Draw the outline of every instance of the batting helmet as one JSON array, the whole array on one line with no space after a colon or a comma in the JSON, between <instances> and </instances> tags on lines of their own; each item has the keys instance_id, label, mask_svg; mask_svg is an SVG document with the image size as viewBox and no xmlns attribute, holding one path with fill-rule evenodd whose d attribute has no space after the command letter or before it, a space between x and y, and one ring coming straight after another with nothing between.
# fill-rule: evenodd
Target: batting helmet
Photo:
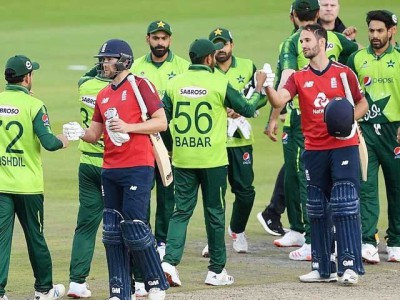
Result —
<instances>
[{"instance_id":1,"label":"batting helmet","mask_svg":"<svg viewBox=\"0 0 400 300\"><path fill-rule=\"evenodd\" d=\"M332 136L341 138L348 137L352 134L354 123L354 108L352 104L346 98L342 97L335 97L327 104L324 110L324 120L327 126L328 133Z\"/></svg>"},{"instance_id":2,"label":"batting helmet","mask_svg":"<svg viewBox=\"0 0 400 300\"><path fill-rule=\"evenodd\" d=\"M131 48L128 43L122 40L118 39L112 39L105 42L101 47L98 53L95 57L99 58L100 61L102 57L113 57L119 59L116 65L118 72L126 69L130 69L133 63L134 59L133 52Z\"/></svg>"}]
</instances>

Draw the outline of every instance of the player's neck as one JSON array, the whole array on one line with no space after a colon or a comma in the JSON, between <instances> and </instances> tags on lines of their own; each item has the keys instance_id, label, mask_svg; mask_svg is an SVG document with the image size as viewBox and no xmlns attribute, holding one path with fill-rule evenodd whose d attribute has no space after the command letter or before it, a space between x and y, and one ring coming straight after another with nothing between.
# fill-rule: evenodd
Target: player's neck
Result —
<instances>
[{"instance_id":1,"label":"player's neck","mask_svg":"<svg viewBox=\"0 0 400 300\"><path fill-rule=\"evenodd\" d=\"M232 55L227 61L220 63L221 62L217 62L218 66L223 72L227 72L231 66L232 62Z\"/></svg>"},{"instance_id":2,"label":"player's neck","mask_svg":"<svg viewBox=\"0 0 400 300\"><path fill-rule=\"evenodd\" d=\"M387 43L385 46L379 49L374 49L373 47L373 50L376 56L380 56L381 55L389 48L390 44L391 43Z\"/></svg>"},{"instance_id":3,"label":"player's neck","mask_svg":"<svg viewBox=\"0 0 400 300\"><path fill-rule=\"evenodd\" d=\"M161 57L159 57L155 56L152 52L151 55L151 57L152 61L156 63L160 63L164 62L167 58L169 54L169 51L166 53Z\"/></svg>"},{"instance_id":4,"label":"player's neck","mask_svg":"<svg viewBox=\"0 0 400 300\"><path fill-rule=\"evenodd\" d=\"M310 61L310 65L313 69L321 72L326 69L330 62L326 55L317 55L317 56L311 59Z\"/></svg>"},{"instance_id":5,"label":"player's neck","mask_svg":"<svg viewBox=\"0 0 400 300\"><path fill-rule=\"evenodd\" d=\"M335 19L334 21L326 22L320 19L321 26L326 30L329 31L333 31L335 27Z\"/></svg>"},{"instance_id":6,"label":"player's neck","mask_svg":"<svg viewBox=\"0 0 400 300\"><path fill-rule=\"evenodd\" d=\"M118 86L125 78L129 73L129 71L128 70L124 70L120 72L119 72L117 76L112 80L112 84L116 86Z\"/></svg>"}]
</instances>

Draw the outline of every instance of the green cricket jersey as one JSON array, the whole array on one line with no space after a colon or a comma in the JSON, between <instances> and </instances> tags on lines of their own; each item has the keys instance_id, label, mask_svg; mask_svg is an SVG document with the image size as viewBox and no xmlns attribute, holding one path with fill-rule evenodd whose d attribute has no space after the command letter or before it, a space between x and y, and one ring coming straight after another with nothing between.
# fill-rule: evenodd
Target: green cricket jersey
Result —
<instances>
[{"instance_id":1,"label":"green cricket jersey","mask_svg":"<svg viewBox=\"0 0 400 300\"><path fill-rule=\"evenodd\" d=\"M0 94L0 193L28 194L42 194L44 191L42 163L40 154L41 146L39 138L50 134L53 138L52 145L48 150L56 150L62 148L62 142L57 139L52 133L46 109L42 101L31 96L28 89L22 86L8 84L5 91Z\"/></svg>"},{"instance_id":2,"label":"green cricket jersey","mask_svg":"<svg viewBox=\"0 0 400 300\"><path fill-rule=\"evenodd\" d=\"M380 123L384 123L400 121L400 49L397 49L390 44L388 49L378 57L370 46L360 50L350 56L348 62L348 66L355 72L362 87L369 105L369 109L366 115L364 116L363 121L375 124Z\"/></svg>"},{"instance_id":3,"label":"green cricket jersey","mask_svg":"<svg viewBox=\"0 0 400 300\"><path fill-rule=\"evenodd\" d=\"M133 65L131 68L131 72L139 76L148 78L155 86L161 99L163 98L168 81L173 78L177 75L182 73L188 69L189 65L188 61L176 55L170 50L168 55L165 61L161 64L153 62L150 53L135 60Z\"/></svg>"},{"instance_id":4,"label":"green cricket jersey","mask_svg":"<svg viewBox=\"0 0 400 300\"><path fill-rule=\"evenodd\" d=\"M285 41L282 47L279 57L279 61L281 65L282 70L291 69L295 70L299 70L303 68L308 65L309 61L308 59L304 57L299 37L302 29L299 29L296 33L292 35L287 39ZM358 45L354 42L349 40L343 35L339 33L331 31L327 31L328 39L326 51L328 57L333 60L343 62L345 63L348 57L354 52L358 50ZM297 96L293 99L294 103L294 108L298 109L299 105Z\"/></svg>"},{"instance_id":5,"label":"green cricket jersey","mask_svg":"<svg viewBox=\"0 0 400 300\"><path fill-rule=\"evenodd\" d=\"M230 67L227 72L222 71L216 64L216 70L220 70L216 74L220 73L225 75L229 81L233 88L241 92L245 87L247 83L253 79L254 72L257 70L254 64L251 60L232 56L232 62ZM233 137L228 137L227 142L227 147L238 147L243 146L250 145L254 143L254 135L251 129L251 134L249 139L244 138L239 131L236 131Z\"/></svg>"},{"instance_id":6,"label":"green cricket jersey","mask_svg":"<svg viewBox=\"0 0 400 300\"><path fill-rule=\"evenodd\" d=\"M85 128L89 128L92 118L96 101L96 97L99 91L108 85L110 81L109 79L104 79L100 77L91 77L85 76L80 79L78 83L79 88L78 89L79 93L80 109L82 125ZM86 155L81 155L80 162L89 164L94 165L100 167L102 166L102 155L104 151L104 143L102 137L98 142L94 143L87 143L80 139L79 146L79 150Z\"/></svg>"},{"instance_id":7,"label":"green cricket jersey","mask_svg":"<svg viewBox=\"0 0 400 300\"><path fill-rule=\"evenodd\" d=\"M172 161L174 166L182 168L212 168L227 165L228 161L226 147L226 126L227 122L226 107L230 107L243 116L248 117L253 116L256 109L265 105L266 101L265 97L261 97L259 93L255 93L247 102L242 94L231 86L227 78L213 72L209 67L202 65L191 65L188 71L178 76L168 84L163 100L168 120L172 119L173 123L171 130L173 141L173 150Z\"/></svg>"}]
</instances>

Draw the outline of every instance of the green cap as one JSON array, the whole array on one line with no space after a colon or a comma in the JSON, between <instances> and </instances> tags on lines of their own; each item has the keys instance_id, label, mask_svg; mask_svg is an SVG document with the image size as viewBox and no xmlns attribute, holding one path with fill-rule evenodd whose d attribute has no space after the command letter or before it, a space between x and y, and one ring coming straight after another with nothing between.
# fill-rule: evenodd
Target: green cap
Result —
<instances>
[{"instance_id":1,"label":"green cap","mask_svg":"<svg viewBox=\"0 0 400 300\"><path fill-rule=\"evenodd\" d=\"M6 64L6 70L9 69L13 70L15 73L14 77L21 76L30 73L31 71L39 69L40 65L36 62L32 62L29 58L23 55L16 55L13 57L9 58Z\"/></svg>"},{"instance_id":2,"label":"green cap","mask_svg":"<svg viewBox=\"0 0 400 300\"><path fill-rule=\"evenodd\" d=\"M155 32L159 31L163 31L167 33L168 35L172 35L172 33L171 28L169 24L161 20L157 21L155 21L150 24L147 29L147 34L155 33Z\"/></svg>"},{"instance_id":3,"label":"green cap","mask_svg":"<svg viewBox=\"0 0 400 300\"><path fill-rule=\"evenodd\" d=\"M389 15L391 20L392 26L396 26L398 22L397 16L392 12L387 10L383 10L383 12Z\"/></svg>"},{"instance_id":4,"label":"green cap","mask_svg":"<svg viewBox=\"0 0 400 300\"><path fill-rule=\"evenodd\" d=\"M301 12L306 12L310 11L319 10L320 7L319 0L297 0L293 3L293 7L294 11Z\"/></svg>"},{"instance_id":5,"label":"green cap","mask_svg":"<svg viewBox=\"0 0 400 300\"><path fill-rule=\"evenodd\" d=\"M222 28L219 27L215 29L209 34L209 39L211 42L215 42L215 40L220 39L226 42L228 42L232 40L233 39L231 34L229 30Z\"/></svg>"},{"instance_id":6,"label":"green cap","mask_svg":"<svg viewBox=\"0 0 400 300\"><path fill-rule=\"evenodd\" d=\"M214 43L207 39L196 39L190 46L189 53L189 57L192 59L201 58L199 57L204 57L214 52L214 51L222 49L225 45L222 43L218 43L214 44Z\"/></svg>"}]
</instances>

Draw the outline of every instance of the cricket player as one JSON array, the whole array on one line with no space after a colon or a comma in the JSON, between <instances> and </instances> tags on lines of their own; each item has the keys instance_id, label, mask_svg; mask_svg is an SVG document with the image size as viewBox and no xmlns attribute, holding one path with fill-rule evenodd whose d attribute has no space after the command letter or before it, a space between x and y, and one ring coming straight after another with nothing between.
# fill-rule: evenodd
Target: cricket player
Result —
<instances>
[{"instance_id":1,"label":"cricket player","mask_svg":"<svg viewBox=\"0 0 400 300\"><path fill-rule=\"evenodd\" d=\"M45 240L43 229L44 219L44 193L43 170L40 152L42 146L49 151L55 151L67 147L68 139L61 134L56 136L52 133L48 114L44 103L31 95L34 71L39 69L39 64L22 55L15 55L7 60L4 73L7 83L6 88L0 95L0 130L1 134L0 147L0 299L7 300L5 293L8 275L15 216L17 216L24 232L33 273L35 280L34 287L35 291L34 300L50 300L63 298L66 288L61 284L53 285L52 262L49 250Z\"/></svg>"},{"instance_id":2,"label":"cricket player","mask_svg":"<svg viewBox=\"0 0 400 300\"><path fill-rule=\"evenodd\" d=\"M162 20L158 20L149 24L147 30L146 41L150 48L150 53L136 59L131 69L133 73L149 79L155 86L161 100L163 96L168 82L176 76L182 73L188 69L189 65L188 61L176 55L170 48L172 41L172 33L171 26L166 22ZM159 173L156 169L155 173L156 183L156 197L157 205L155 217L155 227L154 231L161 260L165 253L165 246L168 229L169 221L173 211L175 202L174 197L174 185L173 183L166 187L163 186ZM172 142L169 133L162 133L162 137L168 151L172 152Z\"/></svg>"},{"instance_id":3,"label":"cricket player","mask_svg":"<svg viewBox=\"0 0 400 300\"><path fill-rule=\"evenodd\" d=\"M78 123L74 122L64 125L64 132L72 140L79 138L88 143L97 143L103 134L105 148L101 176L104 203L103 224L103 242L105 246L108 266L110 299L131 300L131 259L140 269L145 281L145 287L150 300L165 300L165 291L169 286L161 267L161 262L157 252L155 240L147 222L147 213L154 176L154 156L152 146L148 135L156 132L163 131L168 127L162 103L154 87L148 80L136 77L136 83L147 107L150 119L142 122L141 111L138 101L131 85L127 78L130 74L129 70L133 62L133 51L125 41L117 39L113 39L105 42L100 48L98 55L102 76L112 80L110 84L98 93L91 124L85 131Z\"/></svg>"},{"instance_id":4,"label":"cricket player","mask_svg":"<svg viewBox=\"0 0 400 300\"><path fill-rule=\"evenodd\" d=\"M228 180L231 186L231 191L235 195L229 229L227 230L233 241L233 249L239 253L248 253L248 245L245 230L253 205L255 197L255 192L253 184L254 179L253 162L253 151L254 135L249 121L239 115L228 107L228 116L232 125L228 128L227 148L228 154ZM227 29L218 27L211 31L209 35L209 40L214 43L222 42L225 46L220 50L216 51L216 64L215 73L226 77L233 88L239 91L244 91L246 86L254 89L253 76L257 68L251 60L238 57L232 55L234 44L231 32ZM203 250L203 256L209 251ZM233 131L232 126L237 129Z\"/></svg>"},{"instance_id":5,"label":"cricket player","mask_svg":"<svg viewBox=\"0 0 400 300\"><path fill-rule=\"evenodd\" d=\"M398 79L400 70L400 50L395 48L390 42L392 35L392 29L397 23L397 19L394 14L384 10L368 11L366 19L370 44L367 48L358 51L349 57L348 64L355 72L368 100L369 110L360 124L368 150L368 157L367 182L362 182L360 195L361 199L362 234L362 254L364 261L377 264L380 260L375 235L380 212L379 203L378 175L379 167L382 169L386 187L386 193L388 205L388 214L387 245L388 261L400 262L400 183L398 179L400 175L400 160L399 149L395 139L397 129L400 124L400 84Z\"/></svg>"},{"instance_id":6,"label":"cricket player","mask_svg":"<svg viewBox=\"0 0 400 300\"><path fill-rule=\"evenodd\" d=\"M226 148L226 127L227 123L226 108L231 108L236 112L246 117L252 117L257 109L266 103L265 97L259 94L265 81L265 72L256 72L257 85L254 93L251 98L247 101L242 94L231 85L226 77L214 73L216 61L215 56L216 51L220 50L225 46L221 43L214 44L209 39L197 39L190 45L189 54L192 63L186 72L178 76L168 84L163 100L168 120L172 122L173 153L172 162L175 168L175 194L176 206L169 225L166 252L162 265L170 284L179 287L181 283L176 267L181 261L185 245L187 227L196 205L198 189L202 189L204 213L209 249L210 262L205 282L209 285L231 285L234 281L233 277L227 274L225 269L226 259L225 236L225 198L228 160Z\"/></svg>"},{"instance_id":7,"label":"cricket player","mask_svg":"<svg viewBox=\"0 0 400 300\"><path fill-rule=\"evenodd\" d=\"M79 208L77 220L77 224L73 240L70 265L70 273L69 277L70 283L67 295L74 298L89 298L92 294L85 279L89 276L91 262L93 257L97 231L102 219L104 206L101 191L101 168L103 161L104 143L101 138L97 143L87 143L80 139L79 148L81 152L79 169L78 173L79 183ZM84 76L79 80L78 85L80 107L81 119L81 123L84 128L89 128L92 118L98 92L109 84L111 79L102 77L97 67L93 69L96 73L95 77L89 76Z\"/></svg>"},{"instance_id":8,"label":"cricket player","mask_svg":"<svg viewBox=\"0 0 400 300\"><path fill-rule=\"evenodd\" d=\"M342 284L351 285L358 283L358 275L364 274L361 256L361 231L359 203L360 168L358 146L358 136L354 134L356 125L354 121L364 116L368 109L368 104L362 92L355 75L350 69L343 65L330 60L326 51L328 43L328 35L325 29L317 24L310 24L301 29L299 40L303 51L304 57L310 59L309 65L291 75L282 89L277 92L271 88L267 86L267 95L273 107L280 107L288 101L298 95L301 112L302 129L305 139L305 151L303 156L307 181L307 212L310 220L311 234L312 271L305 275L300 276L300 282L326 282L339 280ZM338 271L336 276L336 260L331 261L331 251L333 242L332 221L336 229L336 233L338 264ZM345 99L345 89L341 79L341 73L346 74L355 106ZM333 112L328 113L328 107L333 100Z\"/></svg>"},{"instance_id":9,"label":"cricket player","mask_svg":"<svg viewBox=\"0 0 400 300\"><path fill-rule=\"evenodd\" d=\"M311 260L311 238L308 217L306 210L306 182L304 172L304 164L300 155L304 150L304 138L301 126L301 112L297 98L293 99L292 110L287 118L285 125L290 122L290 126L285 126L286 144L284 144L285 174L285 179L284 183L288 217L291 230L281 238L274 241L274 245L283 247L294 246L301 246L300 248L289 253L289 258L293 260ZM307 65L309 60L304 55L299 38L300 38L301 29L284 41L279 57L279 61L282 71L280 82L278 89L284 86L288 78L291 74ZM343 35L332 31L328 31L327 49L326 51L328 58L337 61L343 56L347 57L352 53L358 49L358 44L349 40ZM296 0L293 5L294 15L294 20L300 28L312 24L316 24L318 19L320 6L318 0ZM270 122L270 125L273 129L279 115L279 111L273 111Z\"/></svg>"}]
</instances>

